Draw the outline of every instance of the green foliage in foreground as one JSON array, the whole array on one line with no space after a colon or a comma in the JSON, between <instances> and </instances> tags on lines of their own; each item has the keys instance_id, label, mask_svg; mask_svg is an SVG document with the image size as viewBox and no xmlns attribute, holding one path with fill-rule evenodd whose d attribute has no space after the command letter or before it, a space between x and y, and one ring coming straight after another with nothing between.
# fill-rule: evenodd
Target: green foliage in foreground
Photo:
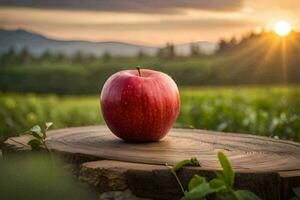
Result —
<instances>
[{"instance_id":1,"label":"green foliage in foreground","mask_svg":"<svg viewBox=\"0 0 300 200\"><path fill-rule=\"evenodd\" d=\"M235 173L232 168L230 163L224 153L218 152L218 158L223 171L216 172L217 177L213 179L208 182L205 177L196 174L189 182L188 187L188 191L185 192L182 200L205 200L209 196L214 199L221 200L257 200L261 199L253 193L247 190L234 190ZM176 166L178 166L179 162Z\"/></svg>"},{"instance_id":2,"label":"green foliage in foreground","mask_svg":"<svg viewBox=\"0 0 300 200\"><path fill-rule=\"evenodd\" d=\"M93 193L83 184L79 182L63 168L66 167L65 163L47 155L35 152L35 153L5 156L5 159L0 159L0 169L1 173L0 184L0 199L7 200L18 200L22 199L31 200L50 200L59 199L70 200L93 199L98 199L97 195Z\"/></svg>"},{"instance_id":3,"label":"green foliage in foreground","mask_svg":"<svg viewBox=\"0 0 300 200\"><path fill-rule=\"evenodd\" d=\"M289 87L285 88L275 87L266 87L238 88L199 88L197 89L185 88L180 89L181 97L181 113L175 125L177 127L190 127L220 131L247 133L269 136L278 136L279 138L292 139L296 141L300 141L300 87ZM99 96L67 96L22 94L0 94L0 141L9 136L20 134L25 130L29 130L34 124L42 124L47 121L54 122L54 128L90 125L105 124L100 113Z\"/></svg>"}]
</instances>

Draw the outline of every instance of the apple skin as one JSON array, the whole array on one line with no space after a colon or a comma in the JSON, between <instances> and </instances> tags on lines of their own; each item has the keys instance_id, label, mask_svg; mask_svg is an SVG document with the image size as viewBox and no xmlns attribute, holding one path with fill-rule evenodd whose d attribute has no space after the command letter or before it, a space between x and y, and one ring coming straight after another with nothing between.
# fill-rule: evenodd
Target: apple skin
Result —
<instances>
[{"instance_id":1,"label":"apple skin","mask_svg":"<svg viewBox=\"0 0 300 200\"><path fill-rule=\"evenodd\" d=\"M173 79L164 73L152 70L141 69L139 75L139 70L126 70L115 73L105 82L101 92L100 101L102 113L105 121L110 130L118 137L126 141L133 142L144 142L157 141L163 138L171 128L178 116L180 109L180 98L177 86Z\"/></svg>"}]
</instances>

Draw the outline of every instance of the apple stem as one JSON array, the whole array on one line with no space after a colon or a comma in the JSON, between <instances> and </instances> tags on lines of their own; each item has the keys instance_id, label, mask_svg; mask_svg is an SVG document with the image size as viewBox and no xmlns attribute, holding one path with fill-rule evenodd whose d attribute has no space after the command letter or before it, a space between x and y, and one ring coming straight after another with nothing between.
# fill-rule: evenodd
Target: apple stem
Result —
<instances>
[{"instance_id":1,"label":"apple stem","mask_svg":"<svg viewBox=\"0 0 300 200\"><path fill-rule=\"evenodd\" d=\"M138 71L140 77L141 77L141 73L140 68L138 65L136 68Z\"/></svg>"}]
</instances>

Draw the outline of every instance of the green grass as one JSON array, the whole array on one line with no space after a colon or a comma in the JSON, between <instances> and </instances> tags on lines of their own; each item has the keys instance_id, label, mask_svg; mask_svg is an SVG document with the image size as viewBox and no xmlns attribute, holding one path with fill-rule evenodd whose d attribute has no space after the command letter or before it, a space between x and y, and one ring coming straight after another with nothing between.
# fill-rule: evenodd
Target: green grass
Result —
<instances>
[{"instance_id":1,"label":"green grass","mask_svg":"<svg viewBox=\"0 0 300 200\"><path fill-rule=\"evenodd\" d=\"M300 87L290 87L285 88L281 87L251 87L221 88L217 87L203 88L183 88L180 90L181 94L181 113L175 125L177 127L190 127L229 132L233 132L248 133L269 136L277 136L284 139L291 139L296 141L300 141ZM100 124L104 124L100 111L99 104L99 96L66 96L46 95L24 94L0 94L0 141L9 136L20 134L35 124L42 124L47 121L54 121L54 128Z\"/></svg>"}]
</instances>

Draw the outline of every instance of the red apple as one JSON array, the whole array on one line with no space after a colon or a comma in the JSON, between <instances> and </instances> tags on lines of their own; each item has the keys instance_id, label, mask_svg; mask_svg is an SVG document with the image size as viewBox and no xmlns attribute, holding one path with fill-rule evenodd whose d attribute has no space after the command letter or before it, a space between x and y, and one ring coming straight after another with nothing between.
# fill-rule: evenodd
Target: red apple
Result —
<instances>
[{"instance_id":1,"label":"red apple","mask_svg":"<svg viewBox=\"0 0 300 200\"><path fill-rule=\"evenodd\" d=\"M142 69L143 70L138 69L136 70L126 70L113 74L104 84L101 94L101 105L102 113L107 125L115 135L127 141L136 142L140 142L157 141L163 138L168 132L178 116L180 108L180 98L177 86L170 76L158 71Z\"/></svg>"}]
</instances>

